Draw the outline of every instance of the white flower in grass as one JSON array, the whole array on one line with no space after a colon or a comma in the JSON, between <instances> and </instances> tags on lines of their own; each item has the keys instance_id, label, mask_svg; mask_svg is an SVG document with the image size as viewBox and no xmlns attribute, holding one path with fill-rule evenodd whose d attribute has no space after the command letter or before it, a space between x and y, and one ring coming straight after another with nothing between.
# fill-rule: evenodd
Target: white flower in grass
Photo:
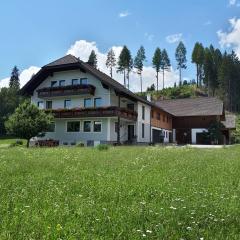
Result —
<instances>
[{"instance_id":1,"label":"white flower in grass","mask_svg":"<svg viewBox=\"0 0 240 240\"><path fill-rule=\"evenodd\" d=\"M191 231L193 229L190 227L185 228L189 231Z\"/></svg>"},{"instance_id":2,"label":"white flower in grass","mask_svg":"<svg viewBox=\"0 0 240 240\"><path fill-rule=\"evenodd\" d=\"M135 231L139 232L143 232L139 229Z\"/></svg>"},{"instance_id":3,"label":"white flower in grass","mask_svg":"<svg viewBox=\"0 0 240 240\"><path fill-rule=\"evenodd\" d=\"M146 237L146 234L142 234L143 237Z\"/></svg>"},{"instance_id":4,"label":"white flower in grass","mask_svg":"<svg viewBox=\"0 0 240 240\"><path fill-rule=\"evenodd\" d=\"M198 240L204 240L204 238L202 237Z\"/></svg>"},{"instance_id":5,"label":"white flower in grass","mask_svg":"<svg viewBox=\"0 0 240 240\"><path fill-rule=\"evenodd\" d=\"M146 233L152 233L152 231L150 230L146 230Z\"/></svg>"},{"instance_id":6,"label":"white flower in grass","mask_svg":"<svg viewBox=\"0 0 240 240\"><path fill-rule=\"evenodd\" d=\"M170 206L170 209L176 210L177 208L173 206Z\"/></svg>"}]
</instances>

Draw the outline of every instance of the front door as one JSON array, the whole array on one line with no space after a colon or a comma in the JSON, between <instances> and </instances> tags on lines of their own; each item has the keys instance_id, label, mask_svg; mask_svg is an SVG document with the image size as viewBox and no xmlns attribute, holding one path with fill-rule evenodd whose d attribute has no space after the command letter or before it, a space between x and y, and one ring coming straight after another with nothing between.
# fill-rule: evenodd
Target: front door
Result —
<instances>
[{"instance_id":1,"label":"front door","mask_svg":"<svg viewBox=\"0 0 240 240\"><path fill-rule=\"evenodd\" d=\"M128 125L128 141L132 141L134 138L134 125Z\"/></svg>"}]
</instances>

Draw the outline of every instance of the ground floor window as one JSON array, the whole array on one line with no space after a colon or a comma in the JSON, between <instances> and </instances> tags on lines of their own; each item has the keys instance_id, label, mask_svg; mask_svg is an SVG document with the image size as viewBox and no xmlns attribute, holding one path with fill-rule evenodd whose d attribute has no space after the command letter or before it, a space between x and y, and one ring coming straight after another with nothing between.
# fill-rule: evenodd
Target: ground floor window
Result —
<instances>
[{"instance_id":1,"label":"ground floor window","mask_svg":"<svg viewBox=\"0 0 240 240\"><path fill-rule=\"evenodd\" d=\"M143 122L142 124L142 138L146 137L145 136L145 126Z\"/></svg>"},{"instance_id":2,"label":"ground floor window","mask_svg":"<svg viewBox=\"0 0 240 240\"><path fill-rule=\"evenodd\" d=\"M102 124L101 121L94 121L94 125L93 123L94 128L94 132L101 132L102 128Z\"/></svg>"},{"instance_id":3,"label":"ground floor window","mask_svg":"<svg viewBox=\"0 0 240 240\"><path fill-rule=\"evenodd\" d=\"M44 109L44 102L42 101L38 101L38 105L37 103L39 109Z\"/></svg>"},{"instance_id":4,"label":"ground floor window","mask_svg":"<svg viewBox=\"0 0 240 240\"><path fill-rule=\"evenodd\" d=\"M55 122L52 122L49 126L47 132L55 132Z\"/></svg>"},{"instance_id":5,"label":"ground floor window","mask_svg":"<svg viewBox=\"0 0 240 240\"><path fill-rule=\"evenodd\" d=\"M72 122L67 122L67 132L79 132L80 130L80 122L78 121L70 121Z\"/></svg>"},{"instance_id":6,"label":"ground floor window","mask_svg":"<svg viewBox=\"0 0 240 240\"><path fill-rule=\"evenodd\" d=\"M52 101L46 101L46 109L52 109Z\"/></svg>"},{"instance_id":7,"label":"ground floor window","mask_svg":"<svg viewBox=\"0 0 240 240\"><path fill-rule=\"evenodd\" d=\"M86 132L91 132L91 121L84 121L83 131Z\"/></svg>"}]
</instances>

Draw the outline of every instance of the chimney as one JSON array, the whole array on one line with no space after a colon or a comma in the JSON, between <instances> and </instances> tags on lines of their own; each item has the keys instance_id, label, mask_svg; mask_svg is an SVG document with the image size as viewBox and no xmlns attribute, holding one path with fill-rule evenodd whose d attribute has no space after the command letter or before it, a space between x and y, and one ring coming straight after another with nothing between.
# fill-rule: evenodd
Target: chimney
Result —
<instances>
[{"instance_id":1,"label":"chimney","mask_svg":"<svg viewBox=\"0 0 240 240\"><path fill-rule=\"evenodd\" d=\"M150 103L152 101L152 97L150 93L148 93L147 95L147 99Z\"/></svg>"}]
</instances>

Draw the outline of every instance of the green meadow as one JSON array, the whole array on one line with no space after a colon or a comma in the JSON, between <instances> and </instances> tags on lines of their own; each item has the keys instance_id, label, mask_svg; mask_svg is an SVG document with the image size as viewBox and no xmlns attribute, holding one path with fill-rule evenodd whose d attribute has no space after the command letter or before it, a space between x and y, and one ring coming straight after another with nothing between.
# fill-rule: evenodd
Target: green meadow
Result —
<instances>
[{"instance_id":1,"label":"green meadow","mask_svg":"<svg viewBox=\"0 0 240 240\"><path fill-rule=\"evenodd\" d=\"M221 149L203 149L154 147L111 147L107 150L100 151L95 148L65 147L53 148L39 148L9 147L9 141L0 139L0 239L72 239L151 239L202 240L209 239L236 240L240 239L240 146L233 146Z\"/></svg>"}]
</instances>

